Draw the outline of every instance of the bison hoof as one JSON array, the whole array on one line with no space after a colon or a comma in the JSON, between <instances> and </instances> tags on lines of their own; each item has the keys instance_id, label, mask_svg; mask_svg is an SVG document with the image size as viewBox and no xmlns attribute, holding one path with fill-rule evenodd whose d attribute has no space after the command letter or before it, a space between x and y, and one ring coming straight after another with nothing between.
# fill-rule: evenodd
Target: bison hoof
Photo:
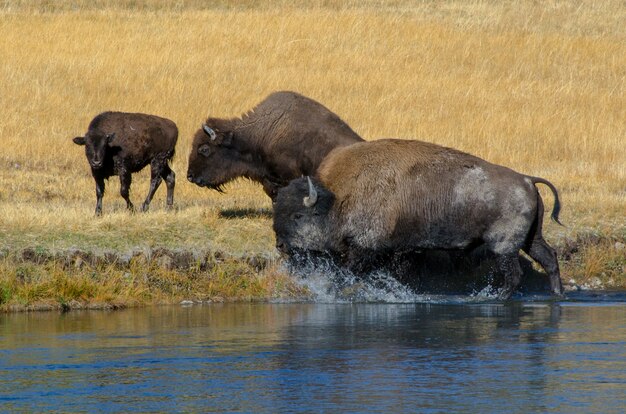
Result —
<instances>
[{"instance_id":1,"label":"bison hoof","mask_svg":"<svg viewBox=\"0 0 626 414\"><path fill-rule=\"evenodd\" d=\"M143 212L147 212L149 209L149 204L143 203L141 210Z\"/></svg>"}]
</instances>

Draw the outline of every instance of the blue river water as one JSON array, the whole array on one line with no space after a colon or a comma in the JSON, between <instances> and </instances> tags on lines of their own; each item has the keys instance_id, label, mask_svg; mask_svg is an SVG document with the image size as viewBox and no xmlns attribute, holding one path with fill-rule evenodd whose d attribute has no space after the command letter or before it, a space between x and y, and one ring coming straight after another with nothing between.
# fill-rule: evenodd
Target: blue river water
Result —
<instances>
[{"instance_id":1,"label":"blue river water","mask_svg":"<svg viewBox=\"0 0 626 414\"><path fill-rule=\"evenodd\" d=\"M496 413L558 412L563 413L624 413L626 409L626 294L579 294L565 301L520 299L506 304L449 301L406 303L329 303L221 304L157 307L116 311L88 311L0 314L0 412L303 412L447 413L451 412Z\"/></svg>"}]
</instances>

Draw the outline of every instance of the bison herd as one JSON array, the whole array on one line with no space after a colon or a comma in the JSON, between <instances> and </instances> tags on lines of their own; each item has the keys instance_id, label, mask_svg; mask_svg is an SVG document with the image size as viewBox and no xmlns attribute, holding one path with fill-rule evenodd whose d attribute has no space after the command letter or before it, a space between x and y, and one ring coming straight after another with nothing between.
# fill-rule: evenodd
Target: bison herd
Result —
<instances>
[{"instance_id":1,"label":"bison herd","mask_svg":"<svg viewBox=\"0 0 626 414\"><path fill-rule=\"evenodd\" d=\"M222 192L224 184L242 176L259 183L273 202L273 224L277 249L290 260L303 255L324 255L341 267L357 273L368 272L395 262L430 252L459 252L469 256L480 247L494 258L496 269L505 280L498 296L505 301L518 288L522 275L519 252L523 251L543 267L548 276L552 294L563 295L556 253L542 237L544 206L535 184L546 184L555 197L551 218L557 222L560 206L557 189L545 179L525 175L454 149L416 140L382 139L366 142L335 114L319 103L297 93L284 91L271 94L248 113L233 119L208 118L194 135L186 177L194 184ZM96 214L101 215L104 180L114 175L120 177L120 192L130 210L135 209L129 197L131 175L149 164L151 168L151 187L141 209L145 212L163 179L167 187L167 206L172 207L176 176L168 164L174 154L179 131L174 122L157 116L106 111L92 120L84 137L74 137L74 144L83 145L96 185Z\"/></svg>"}]
</instances>

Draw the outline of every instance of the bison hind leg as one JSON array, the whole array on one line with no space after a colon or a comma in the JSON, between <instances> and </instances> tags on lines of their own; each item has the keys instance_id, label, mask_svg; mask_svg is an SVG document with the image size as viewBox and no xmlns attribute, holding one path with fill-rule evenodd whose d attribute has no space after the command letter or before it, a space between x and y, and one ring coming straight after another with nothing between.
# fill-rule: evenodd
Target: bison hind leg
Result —
<instances>
[{"instance_id":1,"label":"bison hind leg","mask_svg":"<svg viewBox=\"0 0 626 414\"><path fill-rule=\"evenodd\" d=\"M544 210L543 202L541 197L537 192L537 199L538 203L536 216L529 234L529 240L523 249L530 257L541 265L549 277L551 292L558 296L562 296L563 291L556 251L542 238L542 229Z\"/></svg>"},{"instance_id":2,"label":"bison hind leg","mask_svg":"<svg viewBox=\"0 0 626 414\"><path fill-rule=\"evenodd\" d=\"M142 206L142 211L146 212L149 208L149 206L155 193L159 187L163 178L166 177L171 170L167 164L167 161L165 160L155 158L151 163L151 177L150 188L147 196ZM170 192L170 185L168 182L168 196Z\"/></svg>"},{"instance_id":3,"label":"bison hind leg","mask_svg":"<svg viewBox=\"0 0 626 414\"><path fill-rule=\"evenodd\" d=\"M167 189L167 207L170 208L173 206L174 195L175 181L175 174L173 170L166 164L161 176L165 181Z\"/></svg>"},{"instance_id":4,"label":"bison hind leg","mask_svg":"<svg viewBox=\"0 0 626 414\"><path fill-rule=\"evenodd\" d=\"M513 253L510 253L497 256L496 261L498 269L504 275L504 285L500 291L499 296L499 300L507 300L518 287L521 281L522 273L522 269L519 260L519 256L517 252Z\"/></svg>"},{"instance_id":5,"label":"bison hind leg","mask_svg":"<svg viewBox=\"0 0 626 414\"><path fill-rule=\"evenodd\" d=\"M560 296L563 294L563 289L560 274L556 251L541 237L536 237L530 244L524 251L533 259L541 265L548 275L550 283L550 287L553 294Z\"/></svg>"}]
</instances>

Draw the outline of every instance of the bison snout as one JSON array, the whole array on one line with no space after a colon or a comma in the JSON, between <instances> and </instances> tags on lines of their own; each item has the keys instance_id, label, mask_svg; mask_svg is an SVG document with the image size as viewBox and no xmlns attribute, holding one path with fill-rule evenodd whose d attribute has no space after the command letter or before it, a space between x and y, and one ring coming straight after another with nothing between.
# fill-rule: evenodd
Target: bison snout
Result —
<instances>
[{"instance_id":1,"label":"bison snout","mask_svg":"<svg viewBox=\"0 0 626 414\"><path fill-rule=\"evenodd\" d=\"M91 164L92 167L96 169L102 167L102 161L92 161Z\"/></svg>"}]
</instances>

